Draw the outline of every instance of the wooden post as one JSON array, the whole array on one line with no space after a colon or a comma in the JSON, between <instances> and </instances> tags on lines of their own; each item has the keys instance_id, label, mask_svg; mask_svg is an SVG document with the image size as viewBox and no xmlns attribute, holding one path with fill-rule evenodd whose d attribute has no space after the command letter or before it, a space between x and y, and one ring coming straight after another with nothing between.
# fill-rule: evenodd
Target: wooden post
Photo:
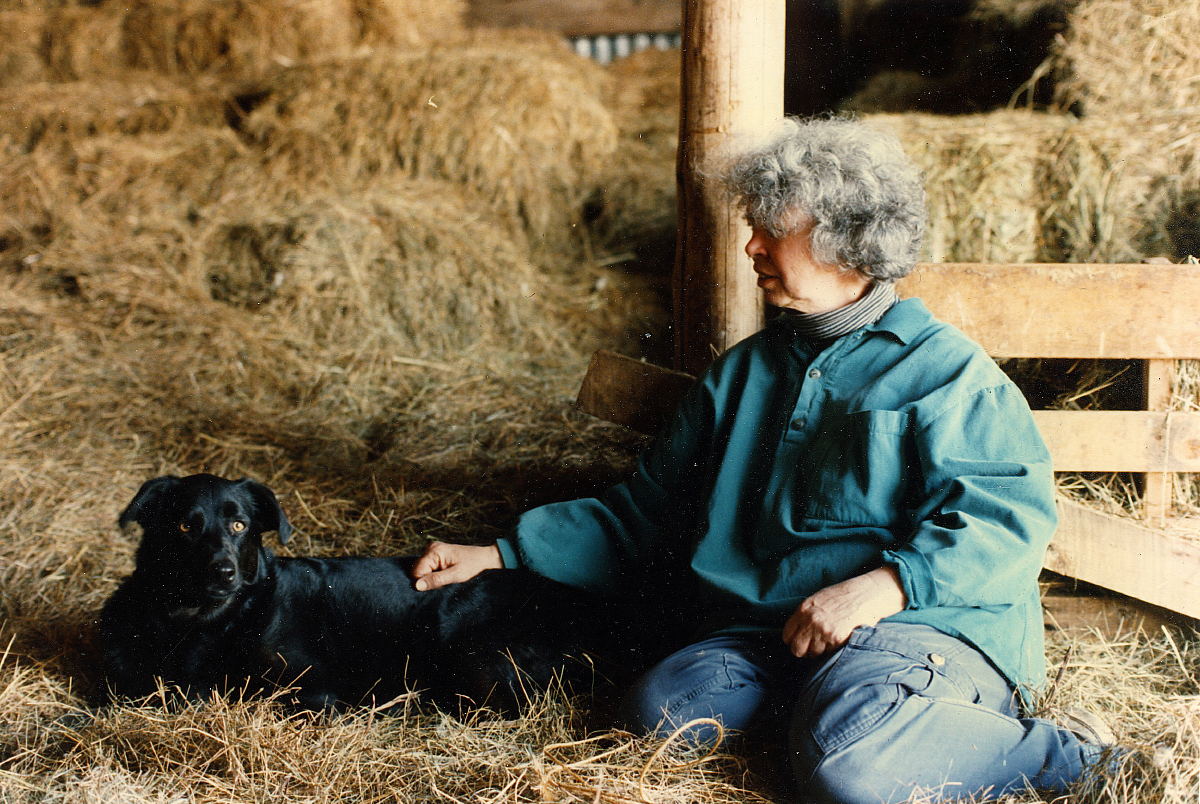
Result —
<instances>
[{"instance_id":1,"label":"wooden post","mask_svg":"<svg viewBox=\"0 0 1200 804\"><path fill-rule=\"evenodd\" d=\"M1144 382L1147 411L1169 411L1174 389L1176 361L1167 359L1151 359L1144 362ZM1172 505L1172 475L1168 473L1168 461L1164 460L1159 472L1147 472L1143 477L1143 516L1150 523L1161 526L1168 515ZM1157 435L1157 440L1166 449L1170 442L1170 434L1165 427ZM1169 428L1171 420L1168 416L1166 421Z\"/></svg>"},{"instance_id":2,"label":"wooden post","mask_svg":"<svg viewBox=\"0 0 1200 804\"><path fill-rule=\"evenodd\" d=\"M720 188L700 180L737 138L761 133L782 117L785 25L784 0L683 0L683 18L680 141L677 164L679 228L674 279L674 322L677 369L698 374L716 355L761 327L762 303L744 246L750 234L740 210L734 209Z\"/></svg>"}]
</instances>

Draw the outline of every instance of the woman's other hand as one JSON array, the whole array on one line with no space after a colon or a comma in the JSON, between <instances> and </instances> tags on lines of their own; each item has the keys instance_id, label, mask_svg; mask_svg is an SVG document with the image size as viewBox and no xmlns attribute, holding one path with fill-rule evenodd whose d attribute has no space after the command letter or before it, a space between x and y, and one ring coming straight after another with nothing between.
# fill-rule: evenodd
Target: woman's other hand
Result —
<instances>
[{"instance_id":1,"label":"woman's other hand","mask_svg":"<svg viewBox=\"0 0 1200 804\"><path fill-rule=\"evenodd\" d=\"M496 545L477 546L434 542L429 545L413 567L412 573L417 591L426 591L469 580L485 570L504 568L499 549Z\"/></svg>"},{"instance_id":2,"label":"woman's other hand","mask_svg":"<svg viewBox=\"0 0 1200 804\"><path fill-rule=\"evenodd\" d=\"M788 620L783 631L783 640L796 657L814 657L823 655L844 645L855 628L862 626L873 626L886 617L899 612L905 608L907 601L897 572L893 567L885 566L825 588L813 594L800 605Z\"/></svg>"}]
</instances>

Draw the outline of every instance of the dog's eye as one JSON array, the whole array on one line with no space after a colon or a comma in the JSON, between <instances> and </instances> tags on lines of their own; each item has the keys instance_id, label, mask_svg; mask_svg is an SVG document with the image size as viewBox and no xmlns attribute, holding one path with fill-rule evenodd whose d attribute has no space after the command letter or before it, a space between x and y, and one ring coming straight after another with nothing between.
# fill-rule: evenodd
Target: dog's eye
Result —
<instances>
[{"instance_id":1,"label":"dog's eye","mask_svg":"<svg viewBox=\"0 0 1200 804\"><path fill-rule=\"evenodd\" d=\"M179 522L179 530L184 533L187 533L191 531L191 527L188 523L184 522Z\"/></svg>"},{"instance_id":2,"label":"dog's eye","mask_svg":"<svg viewBox=\"0 0 1200 804\"><path fill-rule=\"evenodd\" d=\"M247 526L245 522L239 521L232 521L230 528L235 532L241 532L245 530Z\"/></svg>"}]
</instances>

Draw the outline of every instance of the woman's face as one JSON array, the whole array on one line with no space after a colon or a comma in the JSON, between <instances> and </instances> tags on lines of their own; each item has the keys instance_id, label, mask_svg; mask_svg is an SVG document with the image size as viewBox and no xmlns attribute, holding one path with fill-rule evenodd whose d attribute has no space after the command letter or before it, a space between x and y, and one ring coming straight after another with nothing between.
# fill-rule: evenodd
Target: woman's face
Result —
<instances>
[{"instance_id":1,"label":"woman's face","mask_svg":"<svg viewBox=\"0 0 1200 804\"><path fill-rule=\"evenodd\" d=\"M753 261L759 287L763 289L767 303L805 313L820 313L840 308L857 300L864 295L870 283L869 279L857 271L843 270L836 266L819 261L812 255L810 234L813 225L811 220L792 233L780 238L774 237L763 228L752 225L752 234L744 249Z\"/></svg>"}]
</instances>

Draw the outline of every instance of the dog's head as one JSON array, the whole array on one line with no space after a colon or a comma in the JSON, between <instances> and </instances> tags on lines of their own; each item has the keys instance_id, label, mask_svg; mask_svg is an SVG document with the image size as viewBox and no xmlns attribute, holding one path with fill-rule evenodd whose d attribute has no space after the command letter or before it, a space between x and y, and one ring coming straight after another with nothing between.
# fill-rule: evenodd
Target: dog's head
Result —
<instances>
[{"instance_id":1,"label":"dog's head","mask_svg":"<svg viewBox=\"0 0 1200 804\"><path fill-rule=\"evenodd\" d=\"M281 542L287 542L292 530L272 490L250 479L229 480L204 473L185 477L163 476L147 481L119 517L119 525L126 531L136 523L141 528L141 540L137 553L137 570L161 589L167 610L176 616L209 618L223 611L244 587L260 579L264 570L261 555L263 533L277 530Z\"/></svg>"}]
</instances>

